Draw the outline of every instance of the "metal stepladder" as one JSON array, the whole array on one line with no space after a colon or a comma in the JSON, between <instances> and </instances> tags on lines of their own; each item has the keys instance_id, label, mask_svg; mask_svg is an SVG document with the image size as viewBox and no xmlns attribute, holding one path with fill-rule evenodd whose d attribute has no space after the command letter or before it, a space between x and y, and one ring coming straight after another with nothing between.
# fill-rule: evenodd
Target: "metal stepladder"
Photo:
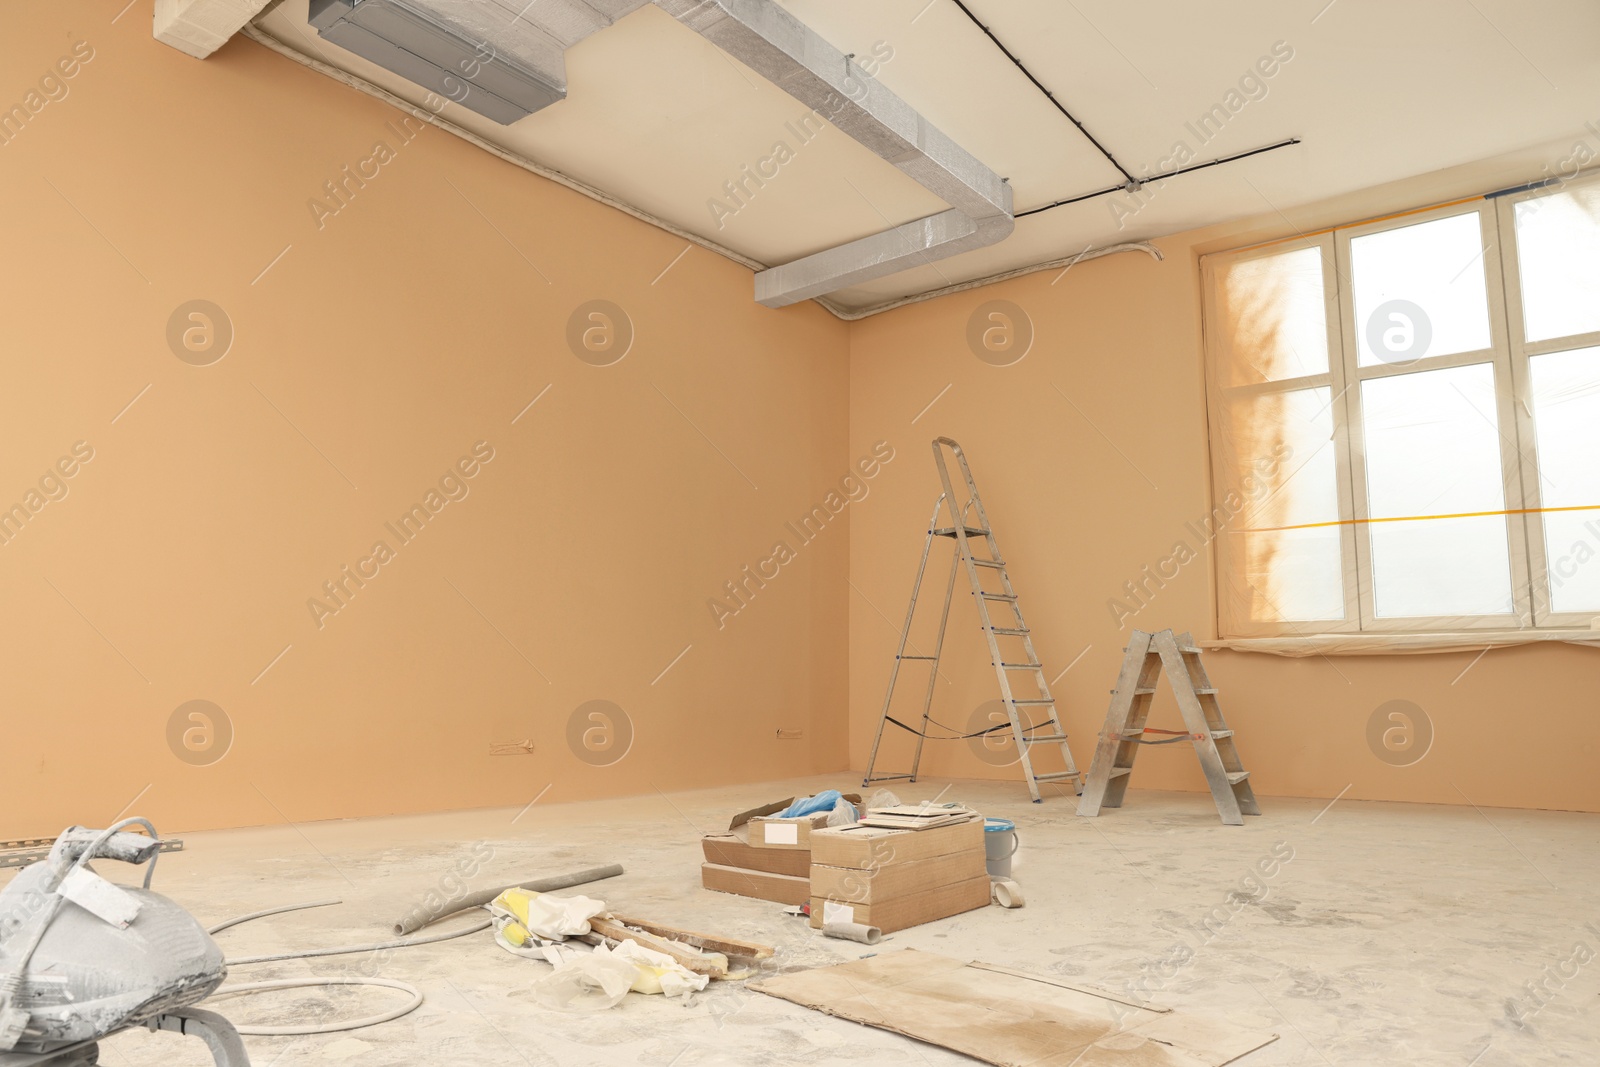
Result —
<instances>
[{"instance_id":1,"label":"metal stepladder","mask_svg":"<svg viewBox=\"0 0 1600 1067\"><path fill-rule=\"evenodd\" d=\"M1125 651L1125 657L1077 811L1079 816L1096 817L1102 807L1121 807L1139 745L1192 741L1224 825L1243 825L1243 816L1261 814L1234 742L1234 731L1228 727L1194 641L1189 633L1175 635L1170 629L1153 634L1133 630ZM1145 727L1154 694L1164 669L1187 727L1186 731L1151 730ZM1170 741L1144 741L1146 733L1172 734Z\"/></svg>"},{"instance_id":2,"label":"metal stepladder","mask_svg":"<svg viewBox=\"0 0 1600 1067\"><path fill-rule=\"evenodd\" d=\"M930 722L931 707L957 573L964 563L1009 722L1009 726L1033 801L1041 803L1040 782L1064 782L1081 792L1080 778L1043 669L963 450L955 440L940 436L932 445L943 491L934 506L884 702L882 715L863 784L898 779L915 781ZM907 648L920 592L935 537L953 538L955 545L933 655L907 655ZM902 663L926 660L930 665L920 730L892 717L891 705ZM918 735L910 772L873 776L886 725L891 723ZM1034 770L1030 749L1036 744L1059 743L1065 770L1041 774ZM959 464L967 495L966 503L960 506L944 455L947 446ZM1011 673L1033 672L1038 696L1018 696L1012 691ZM1004 605L1014 615L1009 625L997 625L989 605ZM1001 656L1000 637L1020 643L1021 655ZM981 575L986 570L998 577L999 592L984 588ZM1037 722L1030 721L1034 708L1044 708L1047 718ZM949 526L939 526L941 510L949 513ZM974 543L983 543L987 555L974 555ZM1049 733L1033 736L1032 731L1049 726ZM1031 717L1024 727L1023 715Z\"/></svg>"}]
</instances>

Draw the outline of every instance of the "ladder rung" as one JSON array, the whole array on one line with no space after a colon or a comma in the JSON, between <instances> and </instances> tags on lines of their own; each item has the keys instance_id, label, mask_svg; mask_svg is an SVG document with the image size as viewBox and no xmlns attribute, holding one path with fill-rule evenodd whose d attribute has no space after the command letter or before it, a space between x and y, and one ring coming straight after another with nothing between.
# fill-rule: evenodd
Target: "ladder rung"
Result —
<instances>
[{"instance_id":1,"label":"ladder rung","mask_svg":"<svg viewBox=\"0 0 1600 1067\"><path fill-rule=\"evenodd\" d=\"M1199 655L1203 652L1199 647L1187 646L1179 646L1178 650L1181 654L1188 655Z\"/></svg>"},{"instance_id":2,"label":"ladder rung","mask_svg":"<svg viewBox=\"0 0 1600 1067\"><path fill-rule=\"evenodd\" d=\"M1011 602L1017 601L1017 594L993 593L984 591L977 594L982 598L988 600Z\"/></svg>"},{"instance_id":3,"label":"ladder rung","mask_svg":"<svg viewBox=\"0 0 1600 1067\"><path fill-rule=\"evenodd\" d=\"M1197 695L1216 695L1218 691L1215 687L1197 687L1192 691Z\"/></svg>"},{"instance_id":4,"label":"ladder rung","mask_svg":"<svg viewBox=\"0 0 1600 1067\"><path fill-rule=\"evenodd\" d=\"M1214 739L1222 739L1234 737L1234 732L1230 729L1223 729L1221 730L1209 730L1210 736Z\"/></svg>"},{"instance_id":5,"label":"ladder rung","mask_svg":"<svg viewBox=\"0 0 1600 1067\"><path fill-rule=\"evenodd\" d=\"M900 774L880 775L864 779L863 785L873 782L905 779L909 779L913 777L910 773L902 773Z\"/></svg>"},{"instance_id":6,"label":"ladder rung","mask_svg":"<svg viewBox=\"0 0 1600 1067\"><path fill-rule=\"evenodd\" d=\"M1078 772L1074 771L1065 771L1061 772L1054 772L1046 774L1034 775L1035 782L1045 782L1078 777Z\"/></svg>"},{"instance_id":7,"label":"ladder rung","mask_svg":"<svg viewBox=\"0 0 1600 1067\"><path fill-rule=\"evenodd\" d=\"M988 567L996 569L1003 569L1004 565L1004 560L983 560L974 558L970 561L976 566Z\"/></svg>"},{"instance_id":8,"label":"ladder rung","mask_svg":"<svg viewBox=\"0 0 1600 1067\"><path fill-rule=\"evenodd\" d=\"M1115 736L1124 741L1141 739L1146 731L1141 729L1127 731ZM1189 736L1192 740L1192 735L1184 735Z\"/></svg>"},{"instance_id":9,"label":"ladder rung","mask_svg":"<svg viewBox=\"0 0 1600 1067\"><path fill-rule=\"evenodd\" d=\"M1020 636L1027 636L1031 631L1026 628L1001 628L991 627L991 632L997 635Z\"/></svg>"},{"instance_id":10,"label":"ladder rung","mask_svg":"<svg viewBox=\"0 0 1600 1067\"><path fill-rule=\"evenodd\" d=\"M1019 706L1030 705L1051 705L1056 702L1052 698L1029 698L1025 699L1013 699L1012 703Z\"/></svg>"},{"instance_id":11,"label":"ladder rung","mask_svg":"<svg viewBox=\"0 0 1600 1067\"><path fill-rule=\"evenodd\" d=\"M955 537L957 528L953 527L934 528L931 532L936 536ZM963 527L967 537L987 536L991 531L985 529L969 527Z\"/></svg>"},{"instance_id":12,"label":"ladder rung","mask_svg":"<svg viewBox=\"0 0 1600 1067\"><path fill-rule=\"evenodd\" d=\"M1068 740L1065 734L1035 736L1028 739L1030 744L1035 743L1049 743L1064 742Z\"/></svg>"},{"instance_id":13,"label":"ladder rung","mask_svg":"<svg viewBox=\"0 0 1600 1067\"><path fill-rule=\"evenodd\" d=\"M1042 669L1042 665L1038 663L1028 663L1024 664L1008 663L1002 663L999 665L1002 669L1011 670L1035 670Z\"/></svg>"},{"instance_id":14,"label":"ladder rung","mask_svg":"<svg viewBox=\"0 0 1600 1067\"><path fill-rule=\"evenodd\" d=\"M1238 772L1227 772L1227 779L1230 785L1236 785L1243 781L1249 777L1249 771L1242 771Z\"/></svg>"},{"instance_id":15,"label":"ladder rung","mask_svg":"<svg viewBox=\"0 0 1600 1067\"><path fill-rule=\"evenodd\" d=\"M922 655L899 655L895 658L902 660L921 660L930 661L935 659L937 657Z\"/></svg>"},{"instance_id":16,"label":"ladder rung","mask_svg":"<svg viewBox=\"0 0 1600 1067\"><path fill-rule=\"evenodd\" d=\"M1152 694L1156 692L1156 687L1139 687L1131 690L1131 695L1135 696ZM1112 695L1117 695L1118 690L1114 689L1109 691Z\"/></svg>"},{"instance_id":17,"label":"ladder rung","mask_svg":"<svg viewBox=\"0 0 1600 1067\"><path fill-rule=\"evenodd\" d=\"M1115 778L1131 774L1132 767L1121 767L1113 766L1110 770L1109 778Z\"/></svg>"}]
</instances>

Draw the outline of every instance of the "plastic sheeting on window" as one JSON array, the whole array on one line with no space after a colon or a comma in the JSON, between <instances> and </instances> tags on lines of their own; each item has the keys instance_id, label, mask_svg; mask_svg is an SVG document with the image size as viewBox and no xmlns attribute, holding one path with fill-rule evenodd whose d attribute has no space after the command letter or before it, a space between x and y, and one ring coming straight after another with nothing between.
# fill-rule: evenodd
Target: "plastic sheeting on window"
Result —
<instances>
[{"instance_id":1,"label":"plastic sheeting on window","mask_svg":"<svg viewBox=\"0 0 1600 1067\"><path fill-rule=\"evenodd\" d=\"M1225 633L1262 634L1287 621L1307 624L1312 633L1348 621L1333 414L1334 392L1329 377L1331 361L1322 247L1295 247L1264 255L1208 261L1212 319L1208 326L1214 508L1199 525L1217 553L1219 605Z\"/></svg>"}]
</instances>

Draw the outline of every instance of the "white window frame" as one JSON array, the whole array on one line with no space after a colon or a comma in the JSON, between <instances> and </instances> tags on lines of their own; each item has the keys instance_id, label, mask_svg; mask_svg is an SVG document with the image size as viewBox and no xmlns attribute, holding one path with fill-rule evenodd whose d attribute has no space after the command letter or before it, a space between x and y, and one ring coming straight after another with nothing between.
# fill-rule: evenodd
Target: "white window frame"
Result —
<instances>
[{"instance_id":1,"label":"white window frame","mask_svg":"<svg viewBox=\"0 0 1600 1067\"><path fill-rule=\"evenodd\" d=\"M1529 357L1600 345L1600 331L1525 344L1514 210L1517 204L1566 189L1540 187L1518 193L1449 204L1256 247L1203 257L1204 311L1208 324L1220 323L1218 266L1313 246L1321 250L1330 366L1327 373L1221 388L1220 404L1249 396L1323 388L1331 390L1345 613L1343 620L1307 622L1228 618L1220 591L1226 575L1239 572L1221 538L1215 555L1218 633L1225 638L1305 637L1313 634L1391 636L1436 633L1587 630L1600 612L1552 612L1542 513L1529 367ZM1513 611L1501 615L1379 618L1375 613L1362 412L1362 383L1379 378L1487 363L1493 364ZM1366 235L1471 213L1477 216L1485 252L1481 255L1490 323L1490 346L1474 352L1426 357L1405 365L1361 366L1351 278L1351 241ZM1225 476L1225 462L1218 437L1212 436L1213 486ZM1206 360L1225 358L1217 330L1206 329Z\"/></svg>"},{"instance_id":2,"label":"white window frame","mask_svg":"<svg viewBox=\"0 0 1600 1067\"><path fill-rule=\"evenodd\" d=\"M1513 406L1519 438L1523 443L1520 468L1523 485L1523 507L1529 510L1525 517L1535 627L1587 629L1600 612L1556 612L1550 609L1552 604L1542 506L1542 493L1537 467L1535 423L1529 362L1530 357L1600 346L1600 330L1530 343L1525 342L1519 252L1515 239L1515 205L1552 194L1549 188L1539 188L1497 198L1504 253L1511 366L1518 402ZM1570 185L1600 185L1600 180L1563 183L1555 192L1563 191Z\"/></svg>"}]
</instances>

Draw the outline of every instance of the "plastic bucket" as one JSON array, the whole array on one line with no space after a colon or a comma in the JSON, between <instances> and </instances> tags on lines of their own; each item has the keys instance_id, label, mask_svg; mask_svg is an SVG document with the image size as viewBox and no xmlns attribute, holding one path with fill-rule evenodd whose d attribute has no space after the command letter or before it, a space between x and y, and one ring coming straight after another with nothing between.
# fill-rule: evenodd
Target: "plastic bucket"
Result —
<instances>
[{"instance_id":1,"label":"plastic bucket","mask_svg":"<svg viewBox=\"0 0 1600 1067\"><path fill-rule=\"evenodd\" d=\"M986 867L991 878L1010 878L1012 859L1019 846L1014 821L998 818L985 818L985 841Z\"/></svg>"}]
</instances>

